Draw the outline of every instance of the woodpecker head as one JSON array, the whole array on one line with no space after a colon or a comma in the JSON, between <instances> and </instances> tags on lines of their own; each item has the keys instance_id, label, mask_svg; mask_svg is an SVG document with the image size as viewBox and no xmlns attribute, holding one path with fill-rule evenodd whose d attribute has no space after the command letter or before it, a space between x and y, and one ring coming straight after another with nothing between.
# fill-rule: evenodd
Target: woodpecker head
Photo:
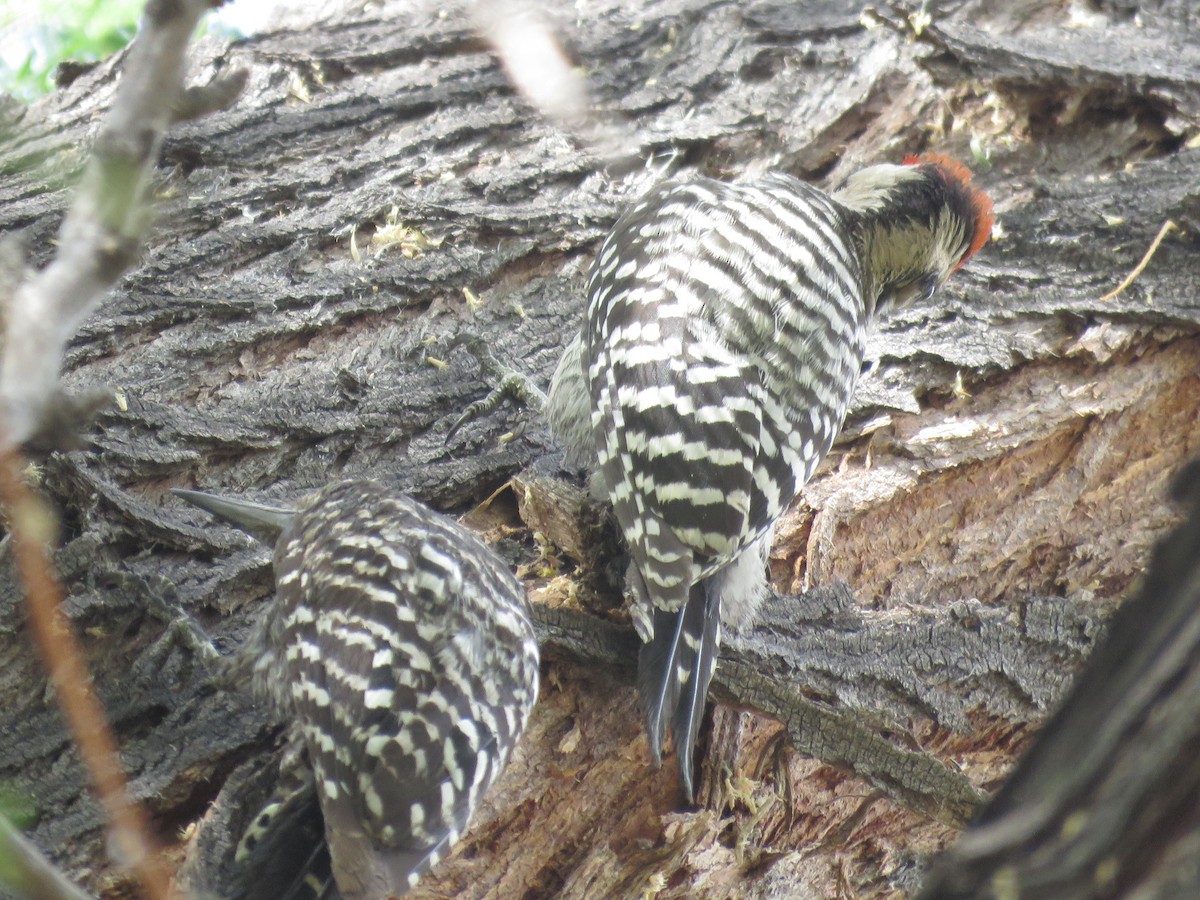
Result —
<instances>
[{"instance_id":1,"label":"woodpecker head","mask_svg":"<svg viewBox=\"0 0 1200 900\"><path fill-rule=\"evenodd\" d=\"M864 263L864 290L876 313L932 296L945 281L985 244L990 234L993 218L991 200L971 183L971 174L961 163L938 154L907 157L903 165L879 165L856 172L833 197L851 212Z\"/></svg>"}]
</instances>

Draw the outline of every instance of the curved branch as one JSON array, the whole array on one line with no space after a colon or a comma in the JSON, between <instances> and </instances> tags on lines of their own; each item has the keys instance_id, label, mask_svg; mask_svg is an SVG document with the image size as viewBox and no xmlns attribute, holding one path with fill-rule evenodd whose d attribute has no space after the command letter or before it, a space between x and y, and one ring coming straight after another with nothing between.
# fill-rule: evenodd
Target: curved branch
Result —
<instances>
[{"instance_id":1,"label":"curved branch","mask_svg":"<svg viewBox=\"0 0 1200 900\"><path fill-rule=\"evenodd\" d=\"M130 49L122 81L100 131L74 201L60 228L56 256L42 272L17 287L7 308L6 330L0 367L0 413L6 426L0 444L6 447L20 446L40 425L55 400L64 348L86 315L94 309L120 276L138 260L142 238L151 217L150 191L164 133L176 115L175 107L183 94L183 76L187 45L202 15L212 6L210 0L149 0L140 33Z\"/></svg>"}]
</instances>

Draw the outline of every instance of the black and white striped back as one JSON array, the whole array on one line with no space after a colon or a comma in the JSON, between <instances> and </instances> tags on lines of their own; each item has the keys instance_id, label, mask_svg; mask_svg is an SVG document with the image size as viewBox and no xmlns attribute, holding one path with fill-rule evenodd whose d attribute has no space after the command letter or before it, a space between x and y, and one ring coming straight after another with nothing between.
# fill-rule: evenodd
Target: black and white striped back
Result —
<instances>
[{"instance_id":1,"label":"black and white striped back","mask_svg":"<svg viewBox=\"0 0 1200 900\"><path fill-rule=\"evenodd\" d=\"M327 488L301 510L279 540L275 556L277 602L266 625L276 636L258 662L255 674L273 689L287 694L278 703L294 715L313 767L335 878L346 898L399 895L458 841L479 801L504 766L527 721L538 688L538 651L523 589L500 559L464 527L408 498L368 481L349 481Z\"/></svg>"},{"instance_id":2,"label":"black and white striped back","mask_svg":"<svg viewBox=\"0 0 1200 900\"><path fill-rule=\"evenodd\" d=\"M867 317L859 261L849 243L845 213L822 192L788 175L772 174L752 182L728 184L706 179L660 186L624 214L602 247L591 274L582 356L591 393L593 439L602 475L643 583L633 586L635 599L649 601L633 613L644 639L649 636L651 608L679 610L692 584L726 565L769 528L813 472L843 421L861 363Z\"/></svg>"}]
</instances>

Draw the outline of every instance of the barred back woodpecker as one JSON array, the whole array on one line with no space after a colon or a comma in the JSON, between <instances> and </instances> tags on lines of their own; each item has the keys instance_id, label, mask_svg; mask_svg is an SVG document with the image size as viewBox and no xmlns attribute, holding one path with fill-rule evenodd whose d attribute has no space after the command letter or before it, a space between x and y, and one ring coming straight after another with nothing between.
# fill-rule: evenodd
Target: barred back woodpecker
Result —
<instances>
[{"instance_id":1,"label":"barred back woodpecker","mask_svg":"<svg viewBox=\"0 0 1200 900\"><path fill-rule=\"evenodd\" d=\"M749 624L769 590L765 564L776 521L812 475L843 423L864 356L866 335L873 318L918 298L928 298L987 241L993 221L990 200L970 183L970 173L955 160L929 155L858 171L832 196L785 173L731 184L704 178L659 185L630 207L604 242L590 272L586 321L555 371L545 410L572 460L593 466L593 491L610 500L632 557L625 582L634 624L642 640L638 676L652 754L659 764L669 715L683 786L690 801L693 794L692 754L717 656L721 624L736 628Z\"/></svg>"},{"instance_id":2,"label":"barred back woodpecker","mask_svg":"<svg viewBox=\"0 0 1200 900\"><path fill-rule=\"evenodd\" d=\"M260 537L278 536L273 558L278 596L240 654L241 665L250 667L252 688L271 703L280 719L292 722L296 757L306 756L312 772L288 784L255 819L237 854L247 856L270 829L272 816L294 806L289 797L316 791L336 887L344 898L383 898L404 894L460 838L478 802L505 765L526 724L538 691L539 655L524 591L505 564L479 539L453 521L370 480L331 484L293 512L186 490L178 495Z\"/></svg>"}]
</instances>

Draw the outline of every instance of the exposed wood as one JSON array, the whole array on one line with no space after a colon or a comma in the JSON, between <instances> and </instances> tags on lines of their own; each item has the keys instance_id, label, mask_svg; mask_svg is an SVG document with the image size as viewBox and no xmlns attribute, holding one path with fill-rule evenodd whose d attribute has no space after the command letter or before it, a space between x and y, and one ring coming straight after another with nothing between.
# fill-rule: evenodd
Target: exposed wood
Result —
<instances>
[{"instance_id":1,"label":"exposed wood","mask_svg":"<svg viewBox=\"0 0 1200 900\"><path fill-rule=\"evenodd\" d=\"M1196 751L1200 738L1200 464L1195 462L1179 479L1177 491L1190 508L1190 517L1158 547L1141 590L1114 615L1109 633L1064 703L979 818L939 862L924 886L923 898L1049 896L1065 898L1194 896L1200 889L1200 871L1194 854L1200 829L1195 801L1200 785Z\"/></svg>"},{"instance_id":2,"label":"exposed wood","mask_svg":"<svg viewBox=\"0 0 1200 900\"><path fill-rule=\"evenodd\" d=\"M524 574L553 647L530 733L466 841L416 892L421 896L885 897L918 886L923 859L950 842L980 792L994 789L1087 655L1109 613L1143 573L1153 541L1178 520L1164 488L1183 460L1198 451L1200 161L1200 72L1186 35L1200 28L1192 3L1111 4L1108 23L1070 27L1067 4L963 4L914 36L911 17L867 28L856 4L666 0L639 7L608 0L558 14L602 113L626 120L635 159L675 151L673 167L729 176L771 165L829 185L866 163L932 147L969 160L998 205L998 235L934 302L906 311L880 328L844 440L789 516L771 560L781 595L763 627L728 644L701 765L700 808L679 811L673 771L650 768L631 678L632 638L603 559L580 562L535 539L508 489L469 517ZM488 390L473 360L448 340L468 329L544 385L582 313L582 281L597 243L627 201L658 176L640 165L607 168L525 107L465 17L397 1L230 45L209 40L195 76L248 69L247 93L232 110L174 127L161 153L158 227L146 256L69 346L65 386L74 392L105 385L114 400L86 433L87 449L52 456L36 474L62 519L59 570L135 789L180 859L198 819L210 836L229 826L244 780L269 769L277 733L244 695L207 686L202 665L162 639L172 603L200 619L225 651L238 642L270 590L266 554L169 498L166 488L197 485L284 500L336 478L368 475L394 482L439 509L468 512L553 448L541 422L511 405L444 442L458 411ZM123 897L106 861L100 818L24 631L24 612L5 551L0 586L0 776L28 793L39 813L30 837L91 889ZM118 61L97 67L14 122L0 112L0 231L22 230L35 262L44 262L90 135L110 98ZM1105 303L1168 218L1178 224L1131 287ZM1105 48L1154 44L1161 71ZM578 555L605 530L595 519L561 549ZM401 225L408 239L377 254L371 237Z\"/></svg>"}]
</instances>

